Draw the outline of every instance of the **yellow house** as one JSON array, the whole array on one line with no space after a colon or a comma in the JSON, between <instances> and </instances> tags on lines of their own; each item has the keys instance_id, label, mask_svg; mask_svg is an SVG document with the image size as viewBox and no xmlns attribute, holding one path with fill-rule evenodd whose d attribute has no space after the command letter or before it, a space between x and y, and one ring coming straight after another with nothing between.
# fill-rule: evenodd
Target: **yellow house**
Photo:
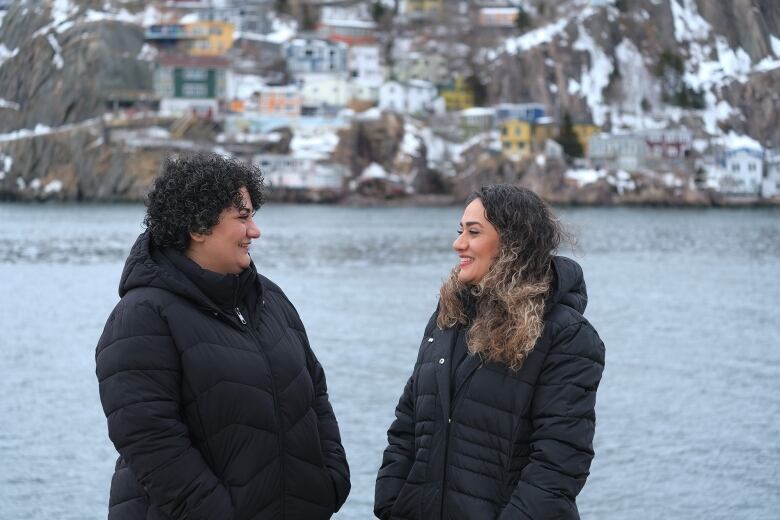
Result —
<instances>
[{"instance_id":1,"label":"yellow house","mask_svg":"<svg viewBox=\"0 0 780 520\"><path fill-rule=\"evenodd\" d=\"M444 0L407 0L405 4L405 15L412 17L419 17L421 18L442 15L444 8Z\"/></svg>"},{"instance_id":2,"label":"yellow house","mask_svg":"<svg viewBox=\"0 0 780 520\"><path fill-rule=\"evenodd\" d=\"M456 78L453 86L442 90L441 95L444 99L447 111L460 111L474 106L474 94L473 90L462 77Z\"/></svg>"},{"instance_id":3,"label":"yellow house","mask_svg":"<svg viewBox=\"0 0 780 520\"><path fill-rule=\"evenodd\" d=\"M600 126L590 123L575 123L572 125L573 131L582 147L584 156L588 156L588 144L591 136L601 132Z\"/></svg>"},{"instance_id":4,"label":"yellow house","mask_svg":"<svg viewBox=\"0 0 780 520\"><path fill-rule=\"evenodd\" d=\"M533 124L532 133L532 139L534 148L538 150L542 150L547 140L553 139L557 136L558 130L554 120L550 117L541 117Z\"/></svg>"},{"instance_id":5,"label":"yellow house","mask_svg":"<svg viewBox=\"0 0 780 520\"><path fill-rule=\"evenodd\" d=\"M501 124L501 139L502 153L506 156L513 159L520 159L531 154L532 150L533 134L532 124L530 122L514 119L510 119Z\"/></svg>"},{"instance_id":6,"label":"yellow house","mask_svg":"<svg viewBox=\"0 0 780 520\"><path fill-rule=\"evenodd\" d=\"M190 23L185 26L187 34L192 39L189 44L188 54L199 56L212 56L223 55L232 47L233 41L234 27L231 23L220 21L212 21L206 20Z\"/></svg>"}]
</instances>

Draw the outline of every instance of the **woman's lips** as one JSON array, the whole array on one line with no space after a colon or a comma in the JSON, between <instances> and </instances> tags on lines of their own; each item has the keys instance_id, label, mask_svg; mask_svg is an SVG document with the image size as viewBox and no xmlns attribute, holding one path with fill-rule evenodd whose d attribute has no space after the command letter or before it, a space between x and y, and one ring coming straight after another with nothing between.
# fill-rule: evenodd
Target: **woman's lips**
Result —
<instances>
[{"instance_id":1,"label":"woman's lips","mask_svg":"<svg viewBox=\"0 0 780 520\"><path fill-rule=\"evenodd\" d=\"M461 268L466 267L467 267L473 263L474 259L470 257L460 257L460 261L459 265Z\"/></svg>"}]
</instances>

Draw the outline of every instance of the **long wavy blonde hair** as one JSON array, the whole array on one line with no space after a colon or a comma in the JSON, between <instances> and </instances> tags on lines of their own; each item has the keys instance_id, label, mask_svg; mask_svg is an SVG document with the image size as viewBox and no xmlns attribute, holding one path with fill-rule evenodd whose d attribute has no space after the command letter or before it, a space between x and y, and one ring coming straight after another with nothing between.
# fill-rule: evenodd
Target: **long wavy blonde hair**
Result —
<instances>
[{"instance_id":1,"label":"long wavy blonde hair","mask_svg":"<svg viewBox=\"0 0 780 520\"><path fill-rule=\"evenodd\" d=\"M500 361L513 370L519 370L543 331L545 306L552 289L554 278L552 259L565 233L551 209L532 191L522 187L503 185L493 185L481 188L469 198L468 203L478 198L484 206L486 219L494 226L500 237L500 251L485 276L475 284L466 284L458 280L459 267L455 267L440 289L440 304L436 325L443 329L460 325L468 327L467 338L468 349L473 354L479 354L489 361Z\"/></svg>"}]
</instances>

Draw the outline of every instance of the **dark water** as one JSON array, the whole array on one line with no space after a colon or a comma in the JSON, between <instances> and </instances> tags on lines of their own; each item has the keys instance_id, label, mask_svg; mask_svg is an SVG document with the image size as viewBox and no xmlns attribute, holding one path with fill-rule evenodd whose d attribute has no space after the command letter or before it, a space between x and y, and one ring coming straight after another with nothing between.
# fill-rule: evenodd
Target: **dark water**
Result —
<instances>
[{"instance_id":1,"label":"dark water","mask_svg":"<svg viewBox=\"0 0 780 520\"><path fill-rule=\"evenodd\" d=\"M583 519L778 519L780 512L780 210L697 210L575 209L560 212L580 240L575 255L584 267L591 299L586 315L599 331L607 347L607 367L598 398L596 450L591 476L578 501ZM93 350L105 319L117 299L116 287L124 257L140 229L141 206L0 205L0 519L105 519L108 489L115 453L107 437L94 374ZM299 309L315 349L327 372L331 394L353 471L353 492L337 520L371 519L373 481L396 400L413 363L420 334L435 305L438 286L456 260L450 249L460 209L366 209L269 205L257 215L263 234L252 253L261 270L281 285Z\"/></svg>"}]
</instances>

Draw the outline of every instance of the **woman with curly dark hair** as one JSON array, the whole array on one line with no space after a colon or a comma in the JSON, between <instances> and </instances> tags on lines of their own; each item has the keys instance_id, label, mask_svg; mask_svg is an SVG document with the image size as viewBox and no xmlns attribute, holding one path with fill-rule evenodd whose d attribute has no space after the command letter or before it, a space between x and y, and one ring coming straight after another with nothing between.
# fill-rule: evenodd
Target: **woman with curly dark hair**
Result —
<instances>
[{"instance_id":1,"label":"woman with curly dark hair","mask_svg":"<svg viewBox=\"0 0 780 520\"><path fill-rule=\"evenodd\" d=\"M604 345L583 314L587 299L581 268L574 261L555 255L564 233L550 208L532 191L515 186L495 185L481 188L468 202L453 246L460 260L441 288L439 305L428 322L415 366L398 404L376 483L375 514L380 519L430 520L515 519L579 519L575 498L585 483L593 453L596 392L604 367Z\"/></svg>"},{"instance_id":2,"label":"woman with curly dark hair","mask_svg":"<svg viewBox=\"0 0 780 520\"><path fill-rule=\"evenodd\" d=\"M350 488L349 471L336 420L328 396L324 372L311 349L299 315L279 287L258 273L248 251L261 234L252 217L263 201L262 175L254 167L216 155L198 155L167 161L149 195L145 219L146 231L139 236L126 262L118 290L121 299L109 317L96 350L97 377L110 437L119 453L110 493L108 518L112 520L173 519L203 520L328 519L344 503Z\"/></svg>"}]
</instances>

